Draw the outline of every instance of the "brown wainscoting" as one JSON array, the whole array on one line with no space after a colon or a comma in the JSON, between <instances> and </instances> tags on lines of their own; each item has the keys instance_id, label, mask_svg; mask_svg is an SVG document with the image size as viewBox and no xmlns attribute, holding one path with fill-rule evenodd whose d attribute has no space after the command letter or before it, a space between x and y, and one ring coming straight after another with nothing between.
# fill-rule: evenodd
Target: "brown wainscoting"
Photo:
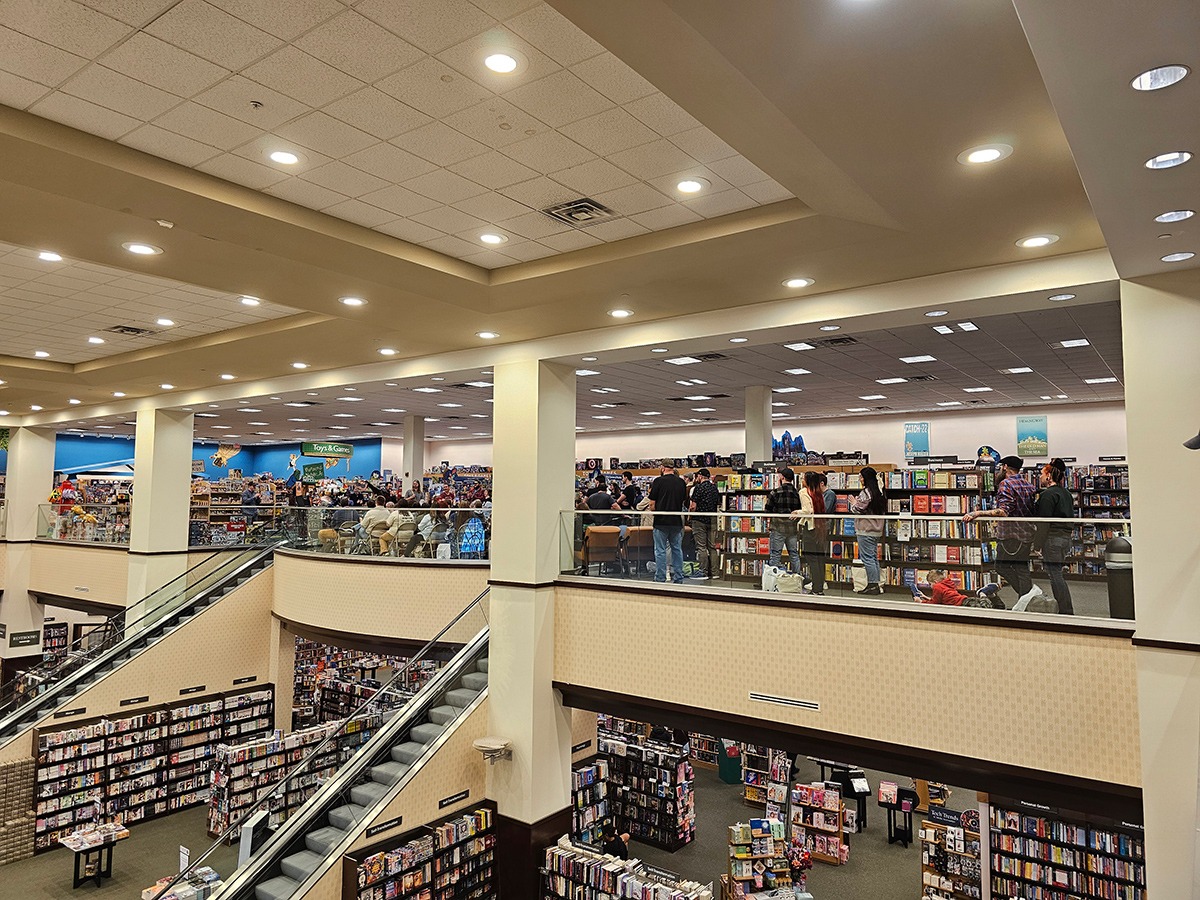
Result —
<instances>
[{"instance_id":1,"label":"brown wainscoting","mask_svg":"<svg viewBox=\"0 0 1200 900\"><path fill-rule=\"evenodd\" d=\"M38 538L28 542L41 546L75 548L79 547L118 551L128 553L129 549L127 544L97 542L56 540L45 538ZM27 543L15 541L11 543Z\"/></svg>"},{"instance_id":2,"label":"brown wainscoting","mask_svg":"<svg viewBox=\"0 0 1200 900\"><path fill-rule=\"evenodd\" d=\"M1200 653L1200 643L1187 642L1135 637L1131 640L1135 647L1142 647L1152 649L1160 649L1196 653Z\"/></svg>"},{"instance_id":3,"label":"brown wainscoting","mask_svg":"<svg viewBox=\"0 0 1200 900\"><path fill-rule=\"evenodd\" d=\"M420 640L392 638L331 630L287 620L280 619L282 626L289 632L311 640L341 648L397 656L412 657L428 642ZM463 643L438 642L431 647L428 655L444 662L449 660L463 648Z\"/></svg>"},{"instance_id":4,"label":"brown wainscoting","mask_svg":"<svg viewBox=\"0 0 1200 900\"><path fill-rule=\"evenodd\" d=\"M562 586L624 593L655 594L665 599L681 599L794 609L812 609L846 614L879 616L904 619L916 619L928 622L958 624L1116 637L1133 638L1135 622L1124 620L1081 619L1074 616L1000 615L951 607L912 603L901 606L886 606L868 601L847 600L843 602L817 599L810 595L768 593L731 589L721 589L642 583L633 584L587 576L560 576L555 583ZM785 596L796 598L791 600L777 599Z\"/></svg>"},{"instance_id":5,"label":"brown wainscoting","mask_svg":"<svg viewBox=\"0 0 1200 900\"><path fill-rule=\"evenodd\" d=\"M562 693L564 705L761 745L813 757L837 760L884 771L1079 811L1137 822L1142 821L1142 793L1140 787L1102 782L1086 778L867 739L634 696L555 681L553 686ZM1054 723L1032 723L1031 727L1052 728ZM997 689L1018 689L1017 685L1000 685Z\"/></svg>"},{"instance_id":6,"label":"brown wainscoting","mask_svg":"<svg viewBox=\"0 0 1200 900\"><path fill-rule=\"evenodd\" d=\"M546 817L531 825L501 814L497 814L497 870L500 897L506 900L518 900L539 897L540 870L544 864L544 850L571 830L571 808L567 807Z\"/></svg>"},{"instance_id":7,"label":"brown wainscoting","mask_svg":"<svg viewBox=\"0 0 1200 900\"><path fill-rule=\"evenodd\" d=\"M77 596L71 596L33 590L28 591L41 604L70 609L93 615L111 616L124 611L128 608L121 605L96 601Z\"/></svg>"},{"instance_id":8,"label":"brown wainscoting","mask_svg":"<svg viewBox=\"0 0 1200 900\"><path fill-rule=\"evenodd\" d=\"M361 564L408 566L424 566L436 569L459 568L490 568L490 560L460 560L420 559L402 557L358 555L295 550L281 547L275 550L276 554L307 560L326 562Z\"/></svg>"}]
</instances>

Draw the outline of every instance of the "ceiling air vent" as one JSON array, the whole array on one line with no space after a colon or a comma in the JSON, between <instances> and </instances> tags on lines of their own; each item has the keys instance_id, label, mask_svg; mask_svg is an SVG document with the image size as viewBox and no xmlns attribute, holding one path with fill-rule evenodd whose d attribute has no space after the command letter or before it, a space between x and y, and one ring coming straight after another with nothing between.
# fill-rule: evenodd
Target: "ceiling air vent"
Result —
<instances>
[{"instance_id":1,"label":"ceiling air vent","mask_svg":"<svg viewBox=\"0 0 1200 900\"><path fill-rule=\"evenodd\" d=\"M909 377L909 382L930 382L938 380L936 375L917 375Z\"/></svg>"},{"instance_id":2,"label":"ceiling air vent","mask_svg":"<svg viewBox=\"0 0 1200 900\"><path fill-rule=\"evenodd\" d=\"M729 357L724 354L716 352L709 352L711 353L700 354L696 354L696 357L702 361L712 361L729 359Z\"/></svg>"},{"instance_id":3,"label":"ceiling air vent","mask_svg":"<svg viewBox=\"0 0 1200 900\"><path fill-rule=\"evenodd\" d=\"M584 197L553 205L540 210L544 214L552 218L578 228L587 227L604 221L608 221L617 217L615 212L592 198Z\"/></svg>"},{"instance_id":4,"label":"ceiling air vent","mask_svg":"<svg viewBox=\"0 0 1200 900\"><path fill-rule=\"evenodd\" d=\"M106 332L130 336L141 336L155 334L155 330L126 325L118 325L105 329Z\"/></svg>"},{"instance_id":5,"label":"ceiling air vent","mask_svg":"<svg viewBox=\"0 0 1200 900\"><path fill-rule=\"evenodd\" d=\"M854 345L859 343L855 337L844 336L811 342L817 347L834 347Z\"/></svg>"}]
</instances>

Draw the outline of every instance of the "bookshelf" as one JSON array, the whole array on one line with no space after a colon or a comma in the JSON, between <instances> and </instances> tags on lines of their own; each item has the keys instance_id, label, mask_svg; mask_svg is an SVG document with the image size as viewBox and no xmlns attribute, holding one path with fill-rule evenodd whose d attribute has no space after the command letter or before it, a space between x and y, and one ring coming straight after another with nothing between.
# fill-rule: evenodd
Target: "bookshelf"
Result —
<instances>
[{"instance_id":1,"label":"bookshelf","mask_svg":"<svg viewBox=\"0 0 1200 900\"><path fill-rule=\"evenodd\" d=\"M689 732L690 758L693 766L700 766L713 769L717 768L719 755L722 751L720 739L707 735Z\"/></svg>"},{"instance_id":2,"label":"bookshelf","mask_svg":"<svg viewBox=\"0 0 1200 900\"><path fill-rule=\"evenodd\" d=\"M1002 801L991 805L989 840L991 865L990 886L992 900L1146 900L1144 839L1140 831L1092 821L1063 810L1051 810L1048 814L1042 806L1033 814L1021 804Z\"/></svg>"},{"instance_id":3,"label":"bookshelf","mask_svg":"<svg viewBox=\"0 0 1200 900\"><path fill-rule=\"evenodd\" d=\"M741 747L743 782L743 801L750 805L765 806L770 773L769 749L758 745L743 743Z\"/></svg>"},{"instance_id":4,"label":"bookshelf","mask_svg":"<svg viewBox=\"0 0 1200 900\"><path fill-rule=\"evenodd\" d=\"M601 844L601 827L609 815L607 796L608 784L608 762L602 759L594 759L575 766L572 771L572 837L589 844Z\"/></svg>"},{"instance_id":5,"label":"bookshelf","mask_svg":"<svg viewBox=\"0 0 1200 900\"><path fill-rule=\"evenodd\" d=\"M786 818L786 810L788 799L788 787L792 766L791 756L786 752L774 749L768 749L768 777L765 807L767 818L783 820Z\"/></svg>"},{"instance_id":6,"label":"bookshelf","mask_svg":"<svg viewBox=\"0 0 1200 900\"><path fill-rule=\"evenodd\" d=\"M631 739L648 737L651 729L649 724L600 713L597 717L598 730L607 732L614 737Z\"/></svg>"},{"instance_id":7,"label":"bookshelf","mask_svg":"<svg viewBox=\"0 0 1200 900\"><path fill-rule=\"evenodd\" d=\"M565 837L545 850L539 900L600 900L611 897L632 898L653 898L657 900L714 900L710 887L692 881L669 878L666 872L657 872L636 860L624 861L575 844Z\"/></svg>"},{"instance_id":8,"label":"bookshelf","mask_svg":"<svg viewBox=\"0 0 1200 900\"><path fill-rule=\"evenodd\" d=\"M728 892L730 898L740 898L752 893L791 886L790 869L785 853L787 845L784 822L780 818L751 818L748 823L740 823L729 826Z\"/></svg>"},{"instance_id":9,"label":"bookshelf","mask_svg":"<svg viewBox=\"0 0 1200 900\"><path fill-rule=\"evenodd\" d=\"M493 900L499 895L495 874L496 835L494 806L484 805L467 814L461 814L347 854L343 859L344 897L354 897L358 900Z\"/></svg>"},{"instance_id":10,"label":"bookshelf","mask_svg":"<svg viewBox=\"0 0 1200 900\"><path fill-rule=\"evenodd\" d=\"M44 661L53 661L66 655L69 648L69 623L45 623L43 626L42 647Z\"/></svg>"},{"instance_id":11,"label":"bookshelf","mask_svg":"<svg viewBox=\"0 0 1200 900\"><path fill-rule=\"evenodd\" d=\"M801 839L813 858L835 866L845 864L849 855L849 839L845 829L845 809L840 790L826 782L815 782L807 785L795 783L791 790L790 828L792 837Z\"/></svg>"},{"instance_id":12,"label":"bookshelf","mask_svg":"<svg viewBox=\"0 0 1200 900\"><path fill-rule=\"evenodd\" d=\"M673 852L691 841L695 834L693 771L684 745L655 742L637 735L618 737L611 734L600 734L597 741L598 750L608 764L608 804L618 832L627 832L639 841Z\"/></svg>"},{"instance_id":13,"label":"bookshelf","mask_svg":"<svg viewBox=\"0 0 1200 900\"><path fill-rule=\"evenodd\" d=\"M981 874L981 843L979 833L966 829L960 825L953 825L925 820L921 823L919 837L921 844L921 875L924 900L980 900L982 895Z\"/></svg>"}]
</instances>

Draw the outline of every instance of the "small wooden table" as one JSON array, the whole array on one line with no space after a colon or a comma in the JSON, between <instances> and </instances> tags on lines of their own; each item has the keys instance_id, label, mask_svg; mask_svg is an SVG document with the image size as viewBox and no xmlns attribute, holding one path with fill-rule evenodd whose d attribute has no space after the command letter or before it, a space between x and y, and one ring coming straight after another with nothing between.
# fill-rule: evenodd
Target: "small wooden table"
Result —
<instances>
[{"instance_id":1,"label":"small wooden table","mask_svg":"<svg viewBox=\"0 0 1200 900\"><path fill-rule=\"evenodd\" d=\"M77 889L91 880L99 887L103 878L111 878L113 850L116 843L131 836L129 831L126 827L99 826L108 829L103 831L74 832L59 839L59 843L74 851L73 889Z\"/></svg>"}]
</instances>

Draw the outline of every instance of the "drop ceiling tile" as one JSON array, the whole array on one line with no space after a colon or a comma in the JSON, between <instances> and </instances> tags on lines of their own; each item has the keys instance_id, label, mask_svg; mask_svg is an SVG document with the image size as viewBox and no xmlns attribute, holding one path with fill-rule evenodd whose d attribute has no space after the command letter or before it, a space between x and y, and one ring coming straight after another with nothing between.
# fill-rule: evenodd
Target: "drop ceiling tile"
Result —
<instances>
[{"instance_id":1,"label":"drop ceiling tile","mask_svg":"<svg viewBox=\"0 0 1200 900\"><path fill-rule=\"evenodd\" d=\"M503 188L500 193L535 210L539 210L548 206L577 198L577 194L569 188L546 177L540 177ZM535 235L525 235L531 237Z\"/></svg>"},{"instance_id":2,"label":"drop ceiling tile","mask_svg":"<svg viewBox=\"0 0 1200 900\"><path fill-rule=\"evenodd\" d=\"M613 210L620 215L627 216L666 206L676 202L647 184L639 182L626 187L593 195L593 198Z\"/></svg>"},{"instance_id":3,"label":"drop ceiling tile","mask_svg":"<svg viewBox=\"0 0 1200 900\"><path fill-rule=\"evenodd\" d=\"M598 193L632 185L637 181L632 176L603 159L596 159L575 167L552 173L552 179L574 190L584 196L591 196Z\"/></svg>"},{"instance_id":4,"label":"drop ceiling tile","mask_svg":"<svg viewBox=\"0 0 1200 900\"><path fill-rule=\"evenodd\" d=\"M405 181L402 186L446 204L451 204L486 191L481 186L448 170L439 170Z\"/></svg>"},{"instance_id":5,"label":"drop ceiling tile","mask_svg":"<svg viewBox=\"0 0 1200 900\"><path fill-rule=\"evenodd\" d=\"M445 235L445 236L422 242L422 245L439 253L458 258L478 252L478 245L474 245L456 237Z\"/></svg>"},{"instance_id":6,"label":"drop ceiling tile","mask_svg":"<svg viewBox=\"0 0 1200 900\"><path fill-rule=\"evenodd\" d=\"M80 0L84 5L115 19L130 25L139 27L144 25L173 5L178 0Z\"/></svg>"},{"instance_id":7,"label":"drop ceiling tile","mask_svg":"<svg viewBox=\"0 0 1200 900\"><path fill-rule=\"evenodd\" d=\"M490 96L486 89L460 74L435 58L427 57L421 61L379 81L376 85L382 91L436 119L441 119L453 113L473 105Z\"/></svg>"},{"instance_id":8,"label":"drop ceiling tile","mask_svg":"<svg viewBox=\"0 0 1200 900\"><path fill-rule=\"evenodd\" d=\"M793 198L793 194L773 180L769 179L756 183L742 186L741 190L757 202L761 204L767 204Z\"/></svg>"},{"instance_id":9,"label":"drop ceiling tile","mask_svg":"<svg viewBox=\"0 0 1200 900\"><path fill-rule=\"evenodd\" d=\"M314 210L321 210L350 198L347 196L314 183L298 178L290 178L266 189L266 193Z\"/></svg>"},{"instance_id":10,"label":"drop ceiling tile","mask_svg":"<svg viewBox=\"0 0 1200 900\"><path fill-rule=\"evenodd\" d=\"M153 124L162 128L195 140L212 144L226 150L230 150L259 136L260 132L257 128L193 102L188 102L177 107L156 119Z\"/></svg>"},{"instance_id":11,"label":"drop ceiling tile","mask_svg":"<svg viewBox=\"0 0 1200 900\"><path fill-rule=\"evenodd\" d=\"M401 135L390 142L396 146L415 154L438 166L450 166L486 152L487 148L478 142L452 129L441 122L433 122L429 124Z\"/></svg>"},{"instance_id":12,"label":"drop ceiling tile","mask_svg":"<svg viewBox=\"0 0 1200 900\"><path fill-rule=\"evenodd\" d=\"M627 218L623 218L599 223L586 229L588 234L600 240L607 242L615 241L643 234L649 233L649 229Z\"/></svg>"},{"instance_id":13,"label":"drop ceiling tile","mask_svg":"<svg viewBox=\"0 0 1200 900\"><path fill-rule=\"evenodd\" d=\"M639 75L631 68L608 51L575 65L571 68L582 80L620 106L657 92L654 86Z\"/></svg>"},{"instance_id":14,"label":"drop ceiling tile","mask_svg":"<svg viewBox=\"0 0 1200 900\"><path fill-rule=\"evenodd\" d=\"M488 192L455 203L454 207L459 210L489 223L494 223L522 215L530 210L527 207L498 193Z\"/></svg>"},{"instance_id":15,"label":"drop ceiling tile","mask_svg":"<svg viewBox=\"0 0 1200 900\"><path fill-rule=\"evenodd\" d=\"M363 81L370 83L416 62L425 55L420 50L355 11L346 10L301 37L294 43L298 48Z\"/></svg>"},{"instance_id":16,"label":"drop ceiling tile","mask_svg":"<svg viewBox=\"0 0 1200 900\"><path fill-rule=\"evenodd\" d=\"M456 130L473 138L496 150L549 129L544 124L501 98L494 97L447 117L443 121Z\"/></svg>"},{"instance_id":17,"label":"drop ceiling tile","mask_svg":"<svg viewBox=\"0 0 1200 900\"><path fill-rule=\"evenodd\" d=\"M700 123L664 94L656 93L629 103L625 107L629 112L660 134L667 137L696 128Z\"/></svg>"},{"instance_id":18,"label":"drop ceiling tile","mask_svg":"<svg viewBox=\"0 0 1200 900\"><path fill-rule=\"evenodd\" d=\"M487 228L487 222L450 207L440 207L412 216L412 220L445 233L450 233L470 243L478 250L483 247L478 240L478 233Z\"/></svg>"},{"instance_id":19,"label":"drop ceiling tile","mask_svg":"<svg viewBox=\"0 0 1200 900\"><path fill-rule=\"evenodd\" d=\"M543 1L544 0L472 0L473 4L495 19L501 21L505 20Z\"/></svg>"},{"instance_id":20,"label":"drop ceiling tile","mask_svg":"<svg viewBox=\"0 0 1200 900\"><path fill-rule=\"evenodd\" d=\"M571 66L604 52L604 48L566 18L546 3L542 3L508 20L505 25L537 47L541 48L561 65Z\"/></svg>"},{"instance_id":21,"label":"drop ceiling tile","mask_svg":"<svg viewBox=\"0 0 1200 900\"><path fill-rule=\"evenodd\" d=\"M582 230L571 230L560 234L550 235L540 239L541 243L561 252L566 252L600 244L601 241Z\"/></svg>"},{"instance_id":22,"label":"drop ceiling tile","mask_svg":"<svg viewBox=\"0 0 1200 900\"><path fill-rule=\"evenodd\" d=\"M72 0L0 0L0 21L33 38L65 51L93 59L132 33L132 29L127 25Z\"/></svg>"},{"instance_id":23,"label":"drop ceiling tile","mask_svg":"<svg viewBox=\"0 0 1200 900\"><path fill-rule=\"evenodd\" d=\"M506 232L532 239L540 239L548 235L562 233L571 227L536 211L532 211L519 216L497 223L498 227Z\"/></svg>"},{"instance_id":24,"label":"drop ceiling tile","mask_svg":"<svg viewBox=\"0 0 1200 900\"><path fill-rule=\"evenodd\" d=\"M293 140L305 148L313 150L335 159L363 150L378 143L375 137L317 110L276 129L276 133L285 138Z\"/></svg>"},{"instance_id":25,"label":"drop ceiling tile","mask_svg":"<svg viewBox=\"0 0 1200 900\"><path fill-rule=\"evenodd\" d=\"M179 96L188 98L209 88L230 74L228 70L140 31L101 58L100 62L105 66Z\"/></svg>"},{"instance_id":26,"label":"drop ceiling tile","mask_svg":"<svg viewBox=\"0 0 1200 900\"><path fill-rule=\"evenodd\" d=\"M308 108L300 102L240 75L236 75L199 94L194 98L195 102L266 130L273 129L305 112ZM262 105L258 109L253 106L254 101Z\"/></svg>"},{"instance_id":27,"label":"drop ceiling tile","mask_svg":"<svg viewBox=\"0 0 1200 900\"><path fill-rule=\"evenodd\" d=\"M519 261L514 258L493 250L485 250L462 257L464 262L490 269L514 264Z\"/></svg>"},{"instance_id":28,"label":"drop ceiling tile","mask_svg":"<svg viewBox=\"0 0 1200 900\"><path fill-rule=\"evenodd\" d=\"M703 164L737 155L737 151L718 137L706 127L699 126L673 135L671 141L690 156Z\"/></svg>"},{"instance_id":29,"label":"drop ceiling tile","mask_svg":"<svg viewBox=\"0 0 1200 900\"><path fill-rule=\"evenodd\" d=\"M562 127L561 132L588 149L602 156L648 143L657 139L658 135L621 108L613 108L598 114Z\"/></svg>"},{"instance_id":30,"label":"drop ceiling tile","mask_svg":"<svg viewBox=\"0 0 1200 900\"><path fill-rule=\"evenodd\" d=\"M509 30L502 27L492 27L438 54L437 58L459 72L493 92L499 94L525 83L536 80L559 69L560 65L537 48ZM515 71L503 74L491 71L482 62L489 54L500 51L507 53L514 51L521 57L519 66Z\"/></svg>"},{"instance_id":31,"label":"drop ceiling tile","mask_svg":"<svg viewBox=\"0 0 1200 900\"><path fill-rule=\"evenodd\" d=\"M381 143L345 157L344 162L387 181L396 184L435 170L435 165L407 151L388 143Z\"/></svg>"},{"instance_id":32,"label":"drop ceiling tile","mask_svg":"<svg viewBox=\"0 0 1200 900\"><path fill-rule=\"evenodd\" d=\"M708 194L684 202L688 207L706 218L710 218L750 208L757 205L755 201L736 189L732 189L724 191Z\"/></svg>"},{"instance_id":33,"label":"drop ceiling tile","mask_svg":"<svg viewBox=\"0 0 1200 900\"><path fill-rule=\"evenodd\" d=\"M324 165L311 170L301 176L303 181L308 181L349 197L358 197L373 191L386 187L387 182L368 173L335 160Z\"/></svg>"},{"instance_id":34,"label":"drop ceiling tile","mask_svg":"<svg viewBox=\"0 0 1200 900\"><path fill-rule=\"evenodd\" d=\"M442 233L433 228L408 219L400 219L394 222L380 226L376 229L406 242L417 244L443 236Z\"/></svg>"},{"instance_id":35,"label":"drop ceiling tile","mask_svg":"<svg viewBox=\"0 0 1200 900\"><path fill-rule=\"evenodd\" d=\"M514 89L505 93L505 99L537 119L556 128L595 114L613 106L611 101L588 86L570 71L562 70L539 80Z\"/></svg>"},{"instance_id":36,"label":"drop ceiling tile","mask_svg":"<svg viewBox=\"0 0 1200 900\"><path fill-rule=\"evenodd\" d=\"M383 140L388 140L430 122L431 118L372 87L367 87L331 104L324 108L324 112L337 119Z\"/></svg>"},{"instance_id":37,"label":"drop ceiling tile","mask_svg":"<svg viewBox=\"0 0 1200 900\"><path fill-rule=\"evenodd\" d=\"M395 215L406 218L438 208L441 203L398 185L391 185L382 189L363 194L360 199L367 203L391 212ZM415 240L428 240L427 236Z\"/></svg>"},{"instance_id":38,"label":"drop ceiling tile","mask_svg":"<svg viewBox=\"0 0 1200 900\"><path fill-rule=\"evenodd\" d=\"M670 206L664 207L631 216L634 221L654 231L662 230L691 222L700 221L702 217L678 203Z\"/></svg>"},{"instance_id":39,"label":"drop ceiling tile","mask_svg":"<svg viewBox=\"0 0 1200 900\"><path fill-rule=\"evenodd\" d=\"M326 164L331 161L329 157L306 148L299 147L293 142L271 133L267 133L239 146L233 151L236 155L248 160L265 165L287 176L299 176L306 172ZM295 153L300 159L297 163L290 165L275 162L269 158L270 153L279 150L287 150Z\"/></svg>"},{"instance_id":40,"label":"drop ceiling tile","mask_svg":"<svg viewBox=\"0 0 1200 900\"><path fill-rule=\"evenodd\" d=\"M738 156L712 163L710 168L731 184L738 187L763 181L769 177L766 173L742 157Z\"/></svg>"},{"instance_id":41,"label":"drop ceiling tile","mask_svg":"<svg viewBox=\"0 0 1200 900\"><path fill-rule=\"evenodd\" d=\"M201 0L184 0L156 19L145 28L146 32L228 69L236 71L279 47L281 43L279 39Z\"/></svg>"},{"instance_id":42,"label":"drop ceiling tile","mask_svg":"<svg viewBox=\"0 0 1200 900\"><path fill-rule=\"evenodd\" d=\"M7 72L0 71L0 104L23 110L28 106L47 93L48 88L35 82Z\"/></svg>"},{"instance_id":43,"label":"drop ceiling tile","mask_svg":"<svg viewBox=\"0 0 1200 900\"><path fill-rule=\"evenodd\" d=\"M520 261L530 261L554 255L558 252L538 242L527 240L526 241L512 242L504 245L504 254Z\"/></svg>"},{"instance_id":44,"label":"drop ceiling tile","mask_svg":"<svg viewBox=\"0 0 1200 900\"><path fill-rule=\"evenodd\" d=\"M180 98L102 66L93 64L76 74L61 88L68 94L145 121L149 121L181 102Z\"/></svg>"},{"instance_id":45,"label":"drop ceiling tile","mask_svg":"<svg viewBox=\"0 0 1200 900\"><path fill-rule=\"evenodd\" d=\"M56 86L85 65L87 60L32 38L6 27L0 26L0 68L51 87Z\"/></svg>"},{"instance_id":46,"label":"drop ceiling tile","mask_svg":"<svg viewBox=\"0 0 1200 900\"><path fill-rule=\"evenodd\" d=\"M186 166L193 167L220 154L219 149L152 125L145 125L124 136L120 141L125 145Z\"/></svg>"},{"instance_id":47,"label":"drop ceiling tile","mask_svg":"<svg viewBox=\"0 0 1200 900\"><path fill-rule=\"evenodd\" d=\"M452 171L493 190L535 177L538 173L496 151L491 151L449 167Z\"/></svg>"},{"instance_id":48,"label":"drop ceiling tile","mask_svg":"<svg viewBox=\"0 0 1200 900\"><path fill-rule=\"evenodd\" d=\"M342 11L345 7L336 0L287 0L286 4L275 0L210 0L213 4L255 26L284 40L292 40Z\"/></svg>"},{"instance_id":49,"label":"drop ceiling tile","mask_svg":"<svg viewBox=\"0 0 1200 900\"><path fill-rule=\"evenodd\" d=\"M65 124L83 131L113 140L130 131L140 124L139 120L112 111L86 101L61 93L54 93L30 107L29 111L37 115Z\"/></svg>"},{"instance_id":50,"label":"drop ceiling tile","mask_svg":"<svg viewBox=\"0 0 1200 900\"><path fill-rule=\"evenodd\" d=\"M465 0L439 0L435 4L423 0L364 0L356 6L357 11L430 54L436 54L494 25L492 17Z\"/></svg>"},{"instance_id":51,"label":"drop ceiling tile","mask_svg":"<svg viewBox=\"0 0 1200 900\"><path fill-rule=\"evenodd\" d=\"M369 228L373 228L394 220L395 216L391 213L357 200L351 199L327 208L323 212Z\"/></svg>"},{"instance_id":52,"label":"drop ceiling tile","mask_svg":"<svg viewBox=\"0 0 1200 900\"><path fill-rule=\"evenodd\" d=\"M544 132L511 145L505 149L505 155L543 174L580 164L596 158L594 154L558 132Z\"/></svg>"},{"instance_id":53,"label":"drop ceiling tile","mask_svg":"<svg viewBox=\"0 0 1200 900\"><path fill-rule=\"evenodd\" d=\"M676 173L696 167L698 163L673 144L663 138L654 142L614 154L609 157L610 161L640 179L647 180L658 176Z\"/></svg>"},{"instance_id":54,"label":"drop ceiling tile","mask_svg":"<svg viewBox=\"0 0 1200 900\"><path fill-rule=\"evenodd\" d=\"M199 170L244 186L260 190L284 180L288 176L269 167L231 154L225 154L198 166Z\"/></svg>"},{"instance_id":55,"label":"drop ceiling tile","mask_svg":"<svg viewBox=\"0 0 1200 900\"><path fill-rule=\"evenodd\" d=\"M312 107L320 107L363 87L363 83L292 46L285 46L246 69L242 74L254 81L261 83Z\"/></svg>"}]
</instances>

